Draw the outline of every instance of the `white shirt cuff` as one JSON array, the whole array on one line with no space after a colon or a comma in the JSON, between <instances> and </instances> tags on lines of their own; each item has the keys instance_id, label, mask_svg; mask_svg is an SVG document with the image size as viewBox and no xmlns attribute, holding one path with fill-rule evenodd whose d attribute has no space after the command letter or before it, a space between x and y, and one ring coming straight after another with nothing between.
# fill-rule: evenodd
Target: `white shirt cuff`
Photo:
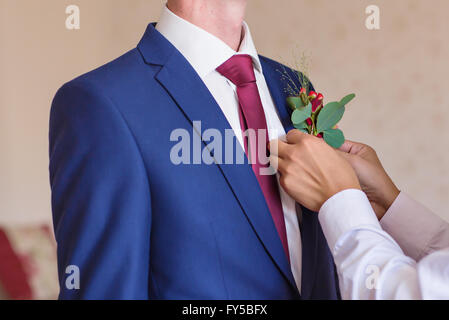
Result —
<instances>
[{"instance_id":1,"label":"white shirt cuff","mask_svg":"<svg viewBox=\"0 0 449 320\"><path fill-rule=\"evenodd\" d=\"M338 193L326 201L320 210L319 215L319 220L331 251L334 252L335 246L339 238L348 232L363 228L372 228L381 229L380 225L367 197L361 190L353 189L349 189Z\"/></svg>"}]
</instances>

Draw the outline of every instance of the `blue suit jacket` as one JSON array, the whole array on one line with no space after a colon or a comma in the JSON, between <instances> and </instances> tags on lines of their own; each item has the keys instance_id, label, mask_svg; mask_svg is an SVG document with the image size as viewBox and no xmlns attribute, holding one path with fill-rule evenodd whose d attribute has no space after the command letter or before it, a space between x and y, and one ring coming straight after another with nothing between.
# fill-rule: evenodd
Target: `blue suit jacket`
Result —
<instances>
[{"instance_id":1,"label":"blue suit jacket","mask_svg":"<svg viewBox=\"0 0 449 320\"><path fill-rule=\"evenodd\" d=\"M50 174L55 234L58 244L59 279L61 287L60 298L69 299L337 299L338 289L332 258L315 214L304 209L302 227L303 252L302 295L298 293L287 259L259 185L249 165L173 165L169 158L174 142L170 142L170 134L176 127L192 131L192 121L201 121L203 130L214 128L223 132L231 127L211 94L189 63L153 26L149 25L138 47L113 61L64 85L55 96L52 106L50 124ZM285 87L279 71L284 66L261 56L264 74L281 119L287 130L291 128L289 110L285 103ZM76 265L80 271L80 288L71 290L66 285L66 267Z\"/></svg>"}]
</instances>

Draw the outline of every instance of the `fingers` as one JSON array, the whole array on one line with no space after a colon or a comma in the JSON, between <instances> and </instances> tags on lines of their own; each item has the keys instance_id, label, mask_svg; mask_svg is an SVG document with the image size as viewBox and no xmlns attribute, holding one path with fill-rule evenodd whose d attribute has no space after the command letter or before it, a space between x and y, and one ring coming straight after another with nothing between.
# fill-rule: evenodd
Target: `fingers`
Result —
<instances>
[{"instance_id":1,"label":"fingers","mask_svg":"<svg viewBox=\"0 0 449 320\"><path fill-rule=\"evenodd\" d=\"M346 140L342 146L337 150L350 154L357 154L357 152L365 145L361 143L348 140Z\"/></svg>"},{"instance_id":2,"label":"fingers","mask_svg":"<svg viewBox=\"0 0 449 320\"><path fill-rule=\"evenodd\" d=\"M338 150L342 152L343 153L350 153L351 150L354 144L352 141L348 140L346 140L343 144Z\"/></svg>"},{"instance_id":3,"label":"fingers","mask_svg":"<svg viewBox=\"0 0 449 320\"><path fill-rule=\"evenodd\" d=\"M284 160L275 155L270 155L270 159L269 157L271 167L278 171L282 174L282 173L284 169Z\"/></svg>"},{"instance_id":4,"label":"fingers","mask_svg":"<svg viewBox=\"0 0 449 320\"><path fill-rule=\"evenodd\" d=\"M287 154L289 147L288 143L278 139L279 140L272 140L269 144L269 150L271 155L274 155L278 157L285 157L286 153Z\"/></svg>"},{"instance_id":5,"label":"fingers","mask_svg":"<svg viewBox=\"0 0 449 320\"><path fill-rule=\"evenodd\" d=\"M290 130L287 134L286 139L287 137L287 142L290 144L294 144L300 142L303 138L307 136L307 134L296 129L292 130Z\"/></svg>"}]
</instances>

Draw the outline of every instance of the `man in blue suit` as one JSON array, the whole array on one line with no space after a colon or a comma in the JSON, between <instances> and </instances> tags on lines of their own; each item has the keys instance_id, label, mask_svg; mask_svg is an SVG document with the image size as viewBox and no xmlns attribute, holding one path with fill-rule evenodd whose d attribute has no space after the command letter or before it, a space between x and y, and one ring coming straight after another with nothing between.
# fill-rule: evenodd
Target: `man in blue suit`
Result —
<instances>
[{"instance_id":1,"label":"man in blue suit","mask_svg":"<svg viewBox=\"0 0 449 320\"><path fill-rule=\"evenodd\" d=\"M255 168L264 167L261 163L228 164L218 160L219 156L209 149L205 136L199 144L203 155L208 154L211 163L174 163L172 150L176 144L176 130L190 133L193 146L205 130L213 129L224 137L229 130L235 134L235 149L243 154L261 141L244 135L243 129L267 130L268 139L274 139L291 129L290 114L285 102L287 86L301 87L296 72L257 54L248 26L243 22L246 0L169 0L157 25L150 24L137 47L119 58L64 85L54 97L50 122L50 175L55 233L58 244L58 265L62 299L339 299L339 294L333 261L315 213L299 206L280 187L275 175L261 176ZM71 270L79 270L79 285L71 286Z\"/></svg>"}]
</instances>

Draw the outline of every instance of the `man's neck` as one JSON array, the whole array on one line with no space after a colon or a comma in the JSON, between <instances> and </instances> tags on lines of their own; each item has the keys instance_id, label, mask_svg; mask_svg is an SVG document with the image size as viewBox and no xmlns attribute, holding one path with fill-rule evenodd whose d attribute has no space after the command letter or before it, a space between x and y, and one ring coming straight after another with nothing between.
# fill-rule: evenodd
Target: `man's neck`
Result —
<instances>
[{"instance_id":1,"label":"man's neck","mask_svg":"<svg viewBox=\"0 0 449 320\"><path fill-rule=\"evenodd\" d=\"M219 38L234 50L238 51L242 38L242 27L246 6L246 0L186 0L182 1L168 1L167 6L173 13L208 32Z\"/></svg>"}]
</instances>

